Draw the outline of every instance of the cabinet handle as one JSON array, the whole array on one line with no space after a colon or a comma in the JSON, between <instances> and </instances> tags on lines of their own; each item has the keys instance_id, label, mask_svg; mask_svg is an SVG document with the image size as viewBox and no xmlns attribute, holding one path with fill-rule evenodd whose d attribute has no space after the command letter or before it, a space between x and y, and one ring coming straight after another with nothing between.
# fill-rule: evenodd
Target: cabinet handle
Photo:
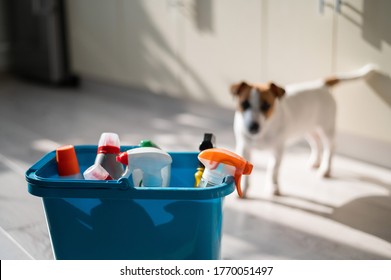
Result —
<instances>
[{"instance_id":1,"label":"cabinet handle","mask_svg":"<svg viewBox=\"0 0 391 280\"><path fill-rule=\"evenodd\" d=\"M342 0L335 0L334 5L334 11L339 14L341 13L341 7L343 3ZM319 6L318 4L319 12L319 13L323 15L324 14L325 4L326 6L325 0L318 0Z\"/></svg>"},{"instance_id":2,"label":"cabinet handle","mask_svg":"<svg viewBox=\"0 0 391 280\"><path fill-rule=\"evenodd\" d=\"M319 13L323 15L324 14L325 0L318 0L319 6L318 4L319 12Z\"/></svg>"},{"instance_id":3,"label":"cabinet handle","mask_svg":"<svg viewBox=\"0 0 391 280\"><path fill-rule=\"evenodd\" d=\"M182 0L167 0L166 2L168 7L171 8L183 8L185 5Z\"/></svg>"},{"instance_id":4,"label":"cabinet handle","mask_svg":"<svg viewBox=\"0 0 391 280\"><path fill-rule=\"evenodd\" d=\"M335 0L335 12L339 14L341 13L341 7L343 3L341 0Z\"/></svg>"}]
</instances>

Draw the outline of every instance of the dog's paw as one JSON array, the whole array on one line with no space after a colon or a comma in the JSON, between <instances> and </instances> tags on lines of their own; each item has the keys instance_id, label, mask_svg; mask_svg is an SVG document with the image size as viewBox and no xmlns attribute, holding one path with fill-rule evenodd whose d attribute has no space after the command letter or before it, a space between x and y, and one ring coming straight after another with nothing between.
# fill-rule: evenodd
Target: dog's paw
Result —
<instances>
[{"instance_id":1,"label":"dog's paw","mask_svg":"<svg viewBox=\"0 0 391 280\"><path fill-rule=\"evenodd\" d=\"M249 191L249 186L248 181L244 181L244 183L242 180L242 194L241 198L245 199L246 197L247 199L248 189Z\"/></svg>"},{"instance_id":2,"label":"dog's paw","mask_svg":"<svg viewBox=\"0 0 391 280\"><path fill-rule=\"evenodd\" d=\"M267 184L266 185L266 194L272 196L280 196L281 194L280 189L278 184L274 183L269 183Z\"/></svg>"},{"instance_id":3,"label":"dog's paw","mask_svg":"<svg viewBox=\"0 0 391 280\"><path fill-rule=\"evenodd\" d=\"M308 165L310 169L319 169L321 165L321 161L318 158L312 157L308 160L307 166Z\"/></svg>"},{"instance_id":4,"label":"dog's paw","mask_svg":"<svg viewBox=\"0 0 391 280\"><path fill-rule=\"evenodd\" d=\"M247 199L248 195L247 197L247 193L248 192L244 191L242 192L242 196L236 196L240 199Z\"/></svg>"},{"instance_id":5,"label":"dog's paw","mask_svg":"<svg viewBox=\"0 0 391 280\"><path fill-rule=\"evenodd\" d=\"M281 196L281 193L279 189L275 189L273 192L273 195L276 196Z\"/></svg>"},{"instance_id":6,"label":"dog's paw","mask_svg":"<svg viewBox=\"0 0 391 280\"><path fill-rule=\"evenodd\" d=\"M320 167L320 163L316 162L309 162L308 165L310 169L318 169Z\"/></svg>"},{"instance_id":7,"label":"dog's paw","mask_svg":"<svg viewBox=\"0 0 391 280\"><path fill-rule=\"evenodd\" d=\"M319 177L324 178L331 178L331 170L329 169L320 169L318 175L319 173Z\"/></svg>"}]
</instances>

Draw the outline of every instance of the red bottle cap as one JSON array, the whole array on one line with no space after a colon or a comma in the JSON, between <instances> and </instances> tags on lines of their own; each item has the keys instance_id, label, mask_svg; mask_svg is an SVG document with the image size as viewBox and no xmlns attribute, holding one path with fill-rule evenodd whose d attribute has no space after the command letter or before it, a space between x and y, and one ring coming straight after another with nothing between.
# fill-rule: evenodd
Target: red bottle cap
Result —
<instances>
[{"instance_id":1,"label":"red bottle cap","mask_svg":"<svg viewBox=\"0 0 391 280\"><path fill-rule=\"evenodd\" d=\"M80 170L75 150L73 145L68 145L60 147L56 151L56 158L58 170L58 174L61 176L68 176L75 175L80 173Z\"/></svg>"},{"instance_id":2,"label":"red bottle cap","mask_svg":"<svg viewBox=\"0 0 391 280\"><path fill-rule=\"evenodd\" d=\"M128 154L127 152L123 152L121 153L116 157L116 161L121 163L125 165L128 165Z\"/></svg>"}]
</instances>

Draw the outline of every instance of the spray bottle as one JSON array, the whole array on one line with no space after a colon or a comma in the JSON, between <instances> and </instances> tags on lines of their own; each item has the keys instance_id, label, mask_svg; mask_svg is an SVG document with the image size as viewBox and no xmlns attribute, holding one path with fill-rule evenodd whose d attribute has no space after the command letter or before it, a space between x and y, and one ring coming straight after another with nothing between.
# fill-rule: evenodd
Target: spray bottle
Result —
<instances>
[{"instance_id":1,"label":"spray bottle","mask_svg":"<svg viewBox=\"0 0 391 280\"><path fill-rule=\"evenodd\" d=\"M204 136L204 138L199 147L199 150L200 152L207 149L214 148L215 146L215 137L213 134L209 133L205 133ZM195 179L195 183L194 186L197 187L199 186L200 182L201 179L205 168L204 164L200 161L198 163L197 171L194 175Z\"/></svg>"},{"instance_id":2,"label":"spray bottle","mask_svg":"<svg viewBox=\"0 0 391 280\"><path fill-rule=\"evenodd\" d=\"M112 178L108 172L99 164L95 164L91 166L86 170L84 171L83 175L86 180L112 180Z\"/></svg>"},{"instance_id":3,"label":"spray bottle","mask_svg":"<svg viewBox=\"0 0 391 280\"><path fill-rule=\"evenodd\" d=\"M132 174L134 186L155 187L165 187L169 185L170 173L172 159L170 155L162 150L154 147L142 147L140 148L135 148L122 153L117 157L117 161L127 166L127 170L126 174L128 175Z\"/></svg>"},{"instance_id":4,"label":"spray bottle","mask_svg":"<svg viewBox=\"0 0 391 280\"><path fill-rule=\"evenodd\" d=\"M116 161L116 157L120 152L120 143L119 136L115 133L109 133L105 132L107 133L102 133L99 141L97 155L94 164L98 164L102 166L110 175L112 179L117 180L123 175L124 171L122 164Z\"/></svg>"},{"instance_id":5,"label":"spray bottle","mask_svg":"<svg viewBox=\"0 0 391 280\"><path fill-rule=\"evenodd\" d=\"M236 154L227 150L218 148L212 148L203 151L198 155L198 159L205 165L205 170L202 176L201 181L198 187L209 187L221 184L227 176L234 176L236 188L239 196L242 197L242 192L240 183L242 175L250 175L254 166L243 158Z\"/></svg>"}]
</instances>

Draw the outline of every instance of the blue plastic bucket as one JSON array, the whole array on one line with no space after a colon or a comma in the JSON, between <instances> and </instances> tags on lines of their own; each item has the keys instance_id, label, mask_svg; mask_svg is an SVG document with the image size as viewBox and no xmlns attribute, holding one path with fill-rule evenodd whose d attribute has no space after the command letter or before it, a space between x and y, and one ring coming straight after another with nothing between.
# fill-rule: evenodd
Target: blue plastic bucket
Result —
<instances>
[{"instance_id":1,"label":"blue plastic bucket","mask_svg":"<svg viewBox=\"0 0 391 280\"><path fill-rule=\"evenodd\" d=\"M55 259L219 259L221 248L223 200L225 196L233 192L235 188L233 178L228 178L226 183L210 188L194 188L194 174L198 164L196 152L172 152L171 180L169 188L157 188L133 187L131 181L126 178L115 181L95 181L63 179L58 176L55 158L55 150L46 155L32 166L26 173L29 193L42 198ZM75 146L76 152L82 172L94 162L98 146ZM124 151L133 147L124 147Z\"/></svg>"}]
</instances>

